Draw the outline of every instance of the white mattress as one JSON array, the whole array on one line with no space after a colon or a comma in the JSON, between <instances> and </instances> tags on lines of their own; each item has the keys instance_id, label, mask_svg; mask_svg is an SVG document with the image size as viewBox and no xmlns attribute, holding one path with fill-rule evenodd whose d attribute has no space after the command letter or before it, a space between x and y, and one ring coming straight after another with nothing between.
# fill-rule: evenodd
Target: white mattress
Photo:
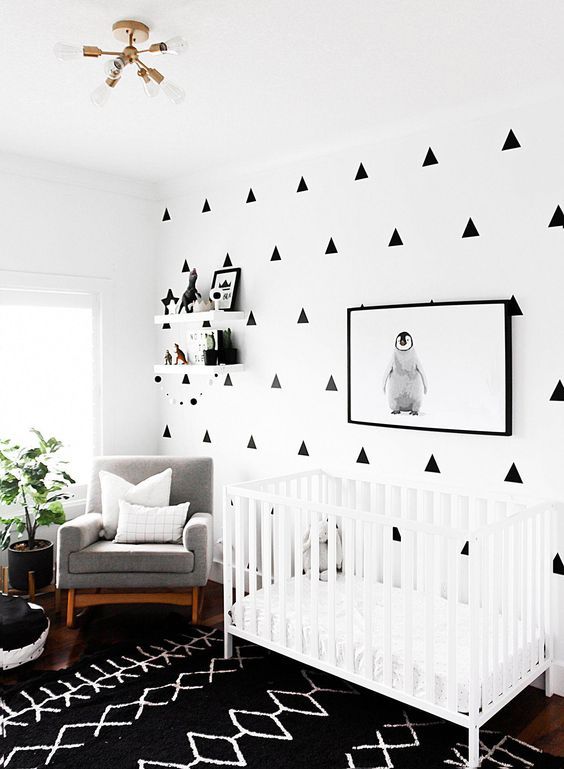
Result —
<instances>
[{"instance_id":1,"label":"white mattress","mask_svg":"<svg viewBox=\"0 0 564 769\"><path fill-rule=\"evenodd\" d=\"M447 707L447 600L436 596L434 607L434 682L435 704ZM425 601L424 596L412 591L412 629L413 694L417 697L425 698ZM469 687L469 612L467 604L457 603L457 646L456 657L457 679L457 710L468 713ZM404 688L404 600L401 588L392 588L391 608L392 687L400 689ZM382 584L375 584L373 592L373 679L380 684L383 680L383 638L384 616ZM364 619L362 582L359 578L353 584L353 625L354 671L364 676ZM344 578L340 575L336 579L335 602L336 621L335 626L337 667L345 667L346 611ZM328 618L328 583L318 582L318 635L319 659L327 662ZM302 576L302 652L312 657L311 638L311 583L308 577ZM286 614L287 648L296 649L295 577L286 582ZM251 604L251 595L247 595L232 606L231 613L234 624L251 633L255 632ZM271 641L281 643L278 585L271 585ZM256 594L257 626L259 636L266 637L264 602L264 590L258 590ZM490 673L487 682L481 682L487 701L491 701L494 675ZM502 669L500 664L495 672L496 693L502 690ZM500 647L497 659L501 659L502 631L502 619L500 614L498 638ZM510 655L507 661L507 677L511 678L513 659ZM523 649L517 648L519 666ZM243 610L242 623L239 617L241 606Z\"/></svg>"}]
</instances>

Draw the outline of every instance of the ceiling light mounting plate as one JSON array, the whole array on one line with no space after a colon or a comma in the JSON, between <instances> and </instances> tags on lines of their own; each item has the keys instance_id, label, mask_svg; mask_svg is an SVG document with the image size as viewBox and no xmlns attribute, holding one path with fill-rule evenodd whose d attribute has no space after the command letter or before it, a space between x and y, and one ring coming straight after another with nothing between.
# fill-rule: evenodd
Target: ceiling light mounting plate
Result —
<instances>
[{"instance_id":1,"label":"ceiling light mounting plate","mask_svg":"<svg viewBox=\"0 0 564 769\"><path fill-rule=\"evenodd\" d=\"M131 41L134 45L146 42L149 37L150 30L148 26L142 22L135 20L121 20L114 23L112 28L115 38L121 42L129 44L131 35Z\"/></svg>"}]
</instances>

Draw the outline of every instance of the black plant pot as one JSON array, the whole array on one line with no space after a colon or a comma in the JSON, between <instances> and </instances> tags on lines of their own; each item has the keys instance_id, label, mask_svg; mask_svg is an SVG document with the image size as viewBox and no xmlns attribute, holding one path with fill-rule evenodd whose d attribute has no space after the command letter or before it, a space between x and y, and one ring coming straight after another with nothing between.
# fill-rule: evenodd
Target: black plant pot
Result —
<instances>
[{"instance_id":1,"label":"black plant pot","mask_svg":"<svg viewBox=\"0 0 564 769\"><path fill-rule=\"evenodd\" d=\"M223 363L228 365L232 365L237 363L238 355L238 349L234 348L223 349Z\"/></svg>"},{"instance_id":2,"label":"black plant pot","mask_svg":"<svg viewBox=\"0 0 564 769\"><path fill-rule=\"evenodd\" d=\"M218 354L218 350L205 350L204 355L205 365L209 365L209 366L217 364Z\"/></svg>"},{"instance_id":3,"label":"black plant pot","mask_svg":"<svg viewBox=\"0 0 564 769\"><path fill-rule=\"evenodd\" d=\"M41 545L33 550L15 550L15 544L26 544L25 540L9 545L8 552L9 582L14 589L28 591L28 572L33 570L35 577L35 587L39 589L52 583L53 578L53 543L46 540L36 540L36 545Z\"/></svg>"}]
</instances>

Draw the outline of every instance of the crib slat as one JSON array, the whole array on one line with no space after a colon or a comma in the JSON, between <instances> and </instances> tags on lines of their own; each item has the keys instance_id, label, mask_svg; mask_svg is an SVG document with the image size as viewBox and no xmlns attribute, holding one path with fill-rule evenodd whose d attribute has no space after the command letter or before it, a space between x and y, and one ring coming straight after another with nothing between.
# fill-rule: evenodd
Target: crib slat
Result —
<instances>
[{"instance_id":1,"label":"crib slat","mask_svg":"<svg viewBox=\"0 0 564 769\"><path fill-rule=\"evenodd\" d=\"M538 550L538 517L531 519L532 531L531 551L532 563L532 623L531 646L531 668L538 663L538 640L537 642L539 623L539 592L538 569L540 560Z\"/></svg>"},{"instance_id":2,"label":"crib slat","mask_svg":"<svg viewBox=\"0 0 564 769\"><path fill-rule=\"evenodd\" d=\"M509 653L509 633L510 623L509 600L509 584L508 575L510 574L509 567L509 555L510 551L509 532L507 527L502 530L502 568L501 572L502 590L502 632L503 644L502 651L503 673L503 692L507 690L510 684ZM505 505L504 516L507 519L507 505Z\"/></svg>"},{"instance_id":3,"label":"crib slat","mask_svg":"<svg viewBox=\"0 0 564 769\"><path fill-rule=\"evenodd\" d=\"M456 659L457 641L457 630L456 617L458 597L458 570L457 566L458 552L460 546L456 539L448 542L447 567L447 696L448 710L457 711L457 663Z\"/></svg>"},{"instance_id":4,"label":"crib slat","mask_svg":"<svg viewBox=\"0 0 564 769\"><path fill-rule=\"evenodd\" d=\"M392 686L392 653L391 649L392 629L392 527L388 526L380 526L379 531L383 544L383 601L384 615L382 632L383 634L383 683L387 686ZM391 516L391 496L387 495L386 502L387 514Z\"/></svg>"},{"instance_id":5,"label":"crib slat","mask_svg":"<svg viewBox=\"0 0 564 769\"><path fill-rule=\"evenodd\" d=\"M481 583L481 605L480 609L481 623L481 658L481 704L483 708L488 701L488 687L490 668L490 655L489 646L491 637L489 603L490 605L490 592L489 587L492 577L489 572L489 550L491 546L491 537L484 536L482 540L480 569Z\"/></svg>"},{"instance_id":6,"label":"crib slat","mask_svg":"<svg viewBox=\"0 0 564 769\"><path fill-rule=\"evenodd\" d=\"M319 659L319 625L318 621L319 583L319 520L317 511L311 511L311 565L310 588L311 636L311 654L315 659Z\"/></svg>"},{"instance_id":7,"label":"crib slat","mask_svg":"<svg viewBox=\"0 0 564 769\"><path fill-rule=\"evenodd\" d=\"M262 519L261 532L262 545L261 552L262 576L262 585L264 593L264 626L263 630L266 640L272 640L271 586L272 586L272 518L270 504L265 502L261 504L261 515Z\"/></svg>"},{"instance_id":8,"label":"crib slat","mask_svg":"<svg viewBox=\"0 0 564 769\"><path fill-rule=\"evenodd\" d=\"M404 678L404 691L409 695L413 695L413 614L412 610L413 600L413 572L414 550L414 532L406 530L402 534L402 571L401 582L404 605L404 668L403 672Z\"/></svg>"},{"instance_id":9,"label":"crib slat","mask_svg":"<svg viewBox=\"0 0 564 769\"><path fill-rule=\"evenodd\" d=\"M492 588L492 669L493 673L492 690L492 698L494 701L501 695L503 687L503 661L500 646L500 622L502 621L501 608L501 581L499 577L500 562L502 542L502 532L497 531L492 536L492 549L490 563L490 567L492 575L499 575L493 579Z\"/></svg>"},{"instance_id":10,"label":"crib slat","mask_svg":"<svg viewBox=\"0 0 564 769\"><path fill-rule=\"evenodd\" d=\"M428 534L424 534L423 539L425 550L425 575L424 579L425 601L425 685L426 699L434 703L435 699L434 652L434 637L435 633L434 620L434 605L433 584L434 562L435 556L434 549L434 535Z\"/></svg>"},{"instance_id":11,"label":"crib slat","mask_svg":"<svg viewBox=\"0 0 564 769\"><path fill-rule=\"evenodd\" d=\"M362 532L364 544L363 575L363 602L364 636L364 668L363 673L365 678L373 680L373 656L372 633L373 593L373 565L372 548L373 544L372 535L372 524L365 521L362 525Z\"/></svg>"},{"instance_id":12,"label":"crib slat","mask_svg":"<svg viewBox=\"0 0 564 769\"><path fill-rule=\"evenodd\" d=\"M250 627L252 628L252 632L257 633L257 606L256 602L257 582L257 549L256 540L257 528L256 515L256 500L252 499L249 502L248 527L249 555L249 590L251 598L251 614L252 612Z\"/></svg>"},{"instance_id":13,"label":"crib slat","mask_svg":"<svg viewBox=\"0 0 564 769\"><path fill-rule=\"evenodd\" d=\"M523 653L525 661L525 671L529 671L531 666L530 659L531 626L532 586L532 574L530 554L531 548L531 523L528 519L525 523L524 571L526 580L525 601L525 643Z\"/></svg>"},{"instance_id":14,"label":"crib slat","mask_svg":"<svg viewBox=\"0 0 564 769\"><path fill-rule=\"evenodd\" d=\"M345 578L345 603L346 607L345 650L345 667L350 672L354 672L354 655L353 610L354 546L354 532L355 520L347 517L343 519L344 553L344 560L343 567Z\"/></svg>"},{"instance_id":15,"label":"crib slat","mask_svg":"<svg viewBox=\"0 0 564 769\"><path fill-rule=\"evenodd\" d=\"M512 674L513 686L516 686L520 676L519 634L519 548L518 525L514 523L511 527L511 569L510 573L513 586L511 618L512 630Z\"/></svg>"},{"instance_id":16,"label":"crib slat","mask_svg":"<svg viewBox=\"0 0 564 769\"><path fill-rule=\"evenodd\" d=\"M468 601L470 628L470 659L469 682L469 717L473 720L477 718L479 707L480 671L479 659L480 643L480 577L479 572L481 561L481 538L477 536L471 540L469 548L469 570Z\"/></svg>"},{"instance_id":17,"label":"crib slat","mask_svg":"<svg viewBox=\"0 0 564 769\"><path fill-rule=\"evenodd\" d=\"M295 614L295 648L298 653L302 653L303 604L303 524L302 520L303 516L303 512L302 508L295 509L294 532L294 562Z\"/></svg>"},{"instance_id":18,"label":"crib slat","mask_svg":"<svg viewBox=\"0 0 564 769\"><path fill-rule=\"evenodd\" d=\"M336 520L334 515L329 515L328 518L328 641L328 649L327 660L329 664L334 665L336 660L335 633L336 626L335 619L336 606L335 605L336 579Z\"/></svg>"},{"instance_id":19,"label":"crib slat","mask_svg":"<svg viewBox=\"0 0 564 769\"><path fill-rule=\"evenodd\" d=\"M277 534L278 538L277 544L279 569L278 574L279 617L279 642L285 647L287 643L286 632L286 567L287 563L286 552L286 521L288 508L285 506L278 506L278 530Z\"/></svg>"},{"instance_id":20,"label":"crib slat","mask_svg":"<svg viewBox=\"0 0 564 769\"><path fill-rule=\"evenodd\" d=\"M232 521L230 512L231 508L230 501L227 496L226 492L224 492L223 536L224 585L224 603L225 621L228 621L228 613L233 603L232 572ZM226 634L228 629L225 629Z\"/></svg>"},{"instance_id":21,"label":"crib slat","mask_svg":"<svg viewBox=\"0 0 564 769\"><path fill-rule=\"evenodd\" d=\"M244 575L245 561L243 543L243 530L242 501L240 497L235 497L235 552L236 574L235 587L237 607L237 623L239 627L243 627L243 610L242 601L245 595L244 588Z\"/></svg>"}]
</instances>

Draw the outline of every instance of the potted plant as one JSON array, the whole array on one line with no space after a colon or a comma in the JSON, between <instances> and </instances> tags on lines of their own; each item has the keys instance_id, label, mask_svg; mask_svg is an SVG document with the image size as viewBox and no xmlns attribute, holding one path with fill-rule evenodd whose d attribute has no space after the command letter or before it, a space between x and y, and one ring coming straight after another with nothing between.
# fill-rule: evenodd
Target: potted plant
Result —
<instances>
[{"instance_id":1,"label":"potted plant","mask_svg":"<svg viewBox=\"0 0 564 769\"><path fill-rule=\"evenodd\" d=\"M217 364L218 360L218 352L216 348L215 339L214 335L211 332L210 334L206 333L205 336L206 349L204 351L204 357L205 365L213 365Z\"/></svg>"},{"instance_id":2,"label":"potted plant","mask_svg":"<svg viewBox=\"0 0 564 769\"><path fill-rule=\"evenodd\" d=\"M37 527L63 523L65 519L62 501L70 496L65 490L74 480L63 467L67 464L56 456L63 444L54 437L47 439L36 429L31 429L39 445L23 448L9 440L0 440L0 504L19 507L19 511L9 518L0 518L0 550L8 549L9 576L12 587L26 591L28 584L28 572L33 570L37 589L50 584L53 576L53 542L36 538ZM16 530L19 540L11 543L11 535ZM21 539L25 532L28 539Z\"/></svg>"},{"instance_id":3,"label":"potted plant","mask_svg":"<svg viewBox=\"0 0 564 769\"><path fill-rule=\"evenodd\" d=\"M226 363L228 366L232 365L237 362L237 349L233 345L233 341L230 328L226 328L223 334L223 347L222 354L223 358L222 363Z\"/></svg>"}]
</instances>

